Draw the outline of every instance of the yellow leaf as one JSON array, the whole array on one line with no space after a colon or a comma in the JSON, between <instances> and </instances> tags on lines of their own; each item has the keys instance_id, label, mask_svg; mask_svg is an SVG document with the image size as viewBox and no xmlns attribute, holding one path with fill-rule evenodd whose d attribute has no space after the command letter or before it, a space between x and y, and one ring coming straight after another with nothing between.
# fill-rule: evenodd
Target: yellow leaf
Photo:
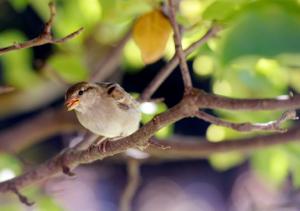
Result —
<instances>
[{"instance_id":1,"label":"yellow leaf","mask_svg":"<svg viewBox=\"0 0 300 211\"><path fill-rule=\"evenodd\" d=\"M163 54L170 34L172 30L171 25L169 21L160 10L154 10L145 14L138 18L134 25L133 32L133 38L139 48L140 49L143 61L147 64L152 63L159 59Z\"/></svg>"}]
</instances>

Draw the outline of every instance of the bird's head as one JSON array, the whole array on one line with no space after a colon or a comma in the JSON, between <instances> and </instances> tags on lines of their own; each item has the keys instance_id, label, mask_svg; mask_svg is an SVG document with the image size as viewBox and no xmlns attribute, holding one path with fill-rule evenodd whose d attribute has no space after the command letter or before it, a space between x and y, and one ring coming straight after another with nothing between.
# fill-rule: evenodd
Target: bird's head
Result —
<instances>
[{"instance_id":1,"label":"bird's head","mask_svg":"<svg viewBox=\"0 0 300 211\"><path fill-rule=\"evenodd\" d=\"M76 84L75 84L68 89L65 95L65 104L68 110L69 111L74 110L78 110L78 111L88 107L94 102L96 97L97 97L98 87L96 84L84 82L80 82Z\"/></svg>"}]
</instances>

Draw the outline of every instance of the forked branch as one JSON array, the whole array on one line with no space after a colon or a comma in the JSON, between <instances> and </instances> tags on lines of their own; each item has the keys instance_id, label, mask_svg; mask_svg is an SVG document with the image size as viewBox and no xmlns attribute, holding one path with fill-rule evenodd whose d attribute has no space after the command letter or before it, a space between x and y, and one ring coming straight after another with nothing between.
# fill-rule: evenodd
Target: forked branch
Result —
<instances>
[{"instance_id":1,"label":"forked branch","mask_svg":"<svg viewBox=\"0 0 300 211\"><path fill-rule=\"evenodd\" d=\"M16 50L33 47L42 45L47 44L56 44L63 43L75 37L80 34L83 30L83 28L81 28L77 30L62 38L54 38L52 35L51 31L54 19L56 14L56 10L55 6L53 2L50 2L49 5L50 14L50 18L49 19L45 25L43 32L37 37L33 39L26 41L22 43L15 43L12 45L6 47L0 48L0 55L7 53L11 51Z\"/></svg>"},{"instance_id":2,"label":"forked branch","mask_svg":"<svg viewBox=\"0 0 300 211\"><path fill-rule=\"evenodd\" d=\"M223 126L229 128L242 132L259 131L266 131L281 132L285 132L288 130L284 128L281 128L281 126L285 121L290 120L295 120L299 118L296 115L296 111L288 111L284 112L280 118L276 120L265 123L251 123L247 122L241 123L235 123L223 120L207 113L202 111L199 111L194 115L198 118L211 123L219 126Z\"/></svg>"},{"instance_id":3,"label":"forked branch","mask_svg":"<svg viewBox=\"0 0 300 211\"><path fill-rule=\"evenodd\" d=\"M149 84L145 89L141 95L141 100L145 100L143 101L149 100L154 93L161 85L172 72L176 67L179 63L179 59L178 59L177 55L174 55L170 61L161 69L159 71L152 81ZM200 39L191 44L188 48L184 50L184 55L185 57L192 53L194 50L204 45L208 40L216 35L221 29L221 27L217 25L213 25Z\"/></svg>"},{"instance_id":4,"label":"forked branch","mask_svg":"<svg viewBox=\"0 0 300 211\"><path fill-rule=\"evenodd\" d=\"M188 92L192 87L192 82L189 70L182 47L181 40L182 40L181 37L178 24L177 25L176 18L176 14L175 7L173 1L174 0L168 0L169 16L170 21L173 28L174 34L174 40L176 52L177 58L178 56L181 71L185 89L185 92Z\"/></svg>"},{"instance_id":5,"label":"forked branch","mask_svg":"<svg viewBox=\"0 0 300 211\"><path fill-rule=\"evenodd\" d=\"M241 100L224 98L224 97L210 95L194 88L188 95L185 95L181 102L176 105L165 112L158 115L153 120L146 124L133 134L129 136L113 142L108 142L107 148L106 152L99 152L98 146L91 146L89 149L81 151L71 151L57 156L51 159L34 169L28 171L16 178L0 183L0 192L6 192L11 190L12 185L18 189L35 183L40 182L62 173L63 166L67 166L71 170L81 164L88 163L118 154L130 148L138 148L147 145L149 139L160 129L168 125L176 122L184 118L193 116L197 112L199 108L218 108L252 110L283 109L300 107L300 96L296 95L292 98L279 100L273 99L250 99ZM159 151L160 158L167 157L179 158L180 156L185 157L204 157L216 152L224 152L232 150L248 150L255 149L259 147L265 147L277 144L282 144L288 141L298 141L300 137L299 127L293 130L279 134L274 134L267 136L261 136L235 141L229 141L217 143L203 143L196 141L191 143L179 142L161 142L161 145L167 145L171 148L162 152L162 148L154 150L150 146L149 150L152 150L151 154L155 155Z\"/></svg>"}]
</instances>

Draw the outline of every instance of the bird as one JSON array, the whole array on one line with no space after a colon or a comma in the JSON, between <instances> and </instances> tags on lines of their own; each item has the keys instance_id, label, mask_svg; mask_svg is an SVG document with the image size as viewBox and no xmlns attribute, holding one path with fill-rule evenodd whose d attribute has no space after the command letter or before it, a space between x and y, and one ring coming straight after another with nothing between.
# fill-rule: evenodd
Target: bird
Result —
<instances>
[{"instance_id":1,"label":"bird","mask_svg":"<svg viewBox=\"0 0 300 211\"><path fill-rule=\"evenodd\" d=\"M82 126L98 136L103 137L97 141L97 145L101 144L104 140L108 139L112 141L128 136L138 130L141 118L140 104L117 83L107 82L95 83L83 82L79 82L70 87L65 94L65 104L68 111L74 110L78 120ZM106 148L104 144L103 150L104 152Z\"/></svg>"}]
</instances>

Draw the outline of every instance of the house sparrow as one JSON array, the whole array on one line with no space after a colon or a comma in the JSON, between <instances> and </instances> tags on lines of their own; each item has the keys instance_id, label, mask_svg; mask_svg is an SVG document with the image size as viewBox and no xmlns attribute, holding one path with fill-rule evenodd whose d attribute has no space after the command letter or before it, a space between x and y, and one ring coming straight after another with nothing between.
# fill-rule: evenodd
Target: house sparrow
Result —
<instances>
[{"instance_id":1,"label":"house sparrow","mask_svg":"<svg viewBox=\"0 0 300 211\"><path fill-rule=\"evenodd\" d=\"M103 137L100 142L107 138L113 138L113 140L133 134L139 128L139 124L141 117L141 112L139 108L139 103L119 85L115 83L104 82L100 83L94 83L80 82L70 87L67 91L65 97L65 104L68 110L69 111L74 110L78 119L82 126L83 126L93 133Z\"/></svg>"}]
</instances>

